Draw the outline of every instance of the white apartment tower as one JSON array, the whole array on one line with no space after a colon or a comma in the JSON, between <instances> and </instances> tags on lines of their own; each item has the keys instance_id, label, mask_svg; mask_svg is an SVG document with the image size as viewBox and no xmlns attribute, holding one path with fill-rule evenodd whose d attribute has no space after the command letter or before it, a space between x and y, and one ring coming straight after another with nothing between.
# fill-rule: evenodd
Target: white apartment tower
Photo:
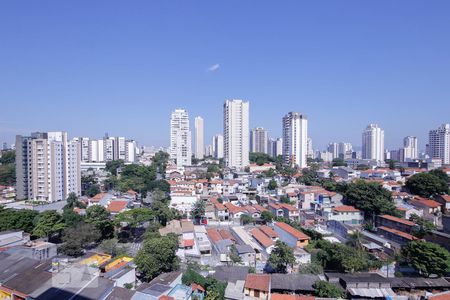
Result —
<instances>
[{"instance_id":1,"label":"white apartment tower","mask_svg":"<svg viewBox=\"0 0 450 300\"><path fill-rule=\"evenodd\" d=\"M182 109L177 109L171 114L170 135L170 158L175 161L178 167L182 167L184 166L191 165L191 158L192 154L191 145L191 134L189 122L189 116L186 110Z\"/></svg>"},{"instance_id":2,"label":"white apartment tower","mask_svg":"<svg viewBox=\"0 0 450 300\"><path fill-rule=\"evenodd\" d=\"M213 153L212 154L216 159L220 159L224 157L224 142L223 135L218 134L213 137L212 150Z\"/></svg>"},{"instance_id":3,"label":"white apartment tower","mask_svg":"<svg viewBox=\"0 0 450 300\"><path fill-rule=\"evenodd\" d=\"M339 144L335 142L332 142L328 144L327 148L327 152L331 153L332 159L339 158Z\"/></svg>"},{"instance_id":4,"label":"white apartment tower","mask_svg":"<svg viewBox=\"0 0 450 300\"><path fill-rule=\"evenodd\" d=\"M308 137L307 142L307 158L316 158L314 157L315 155L314 156L313 144L312 139Z\"/></svg>"},{"instance_id":5,"label":"white apartment tower","mask_svg":"<svg viewBox=\"0 0 450 300\"><path fill-rule=\"evenodd\" d=\"M444 124L437 129L429 130L429 134L428 155L432 158L436 158L441 160L443 164L450 164L450 124Z\"/></svg>"},{"instance_id":6,"label":"white apartment tower","mask_svg":"<svg viewBox=\"0 0 450 300\"><path fill-rule=\"evenodd\" d=\"M195 125L194 123L195 131L194 129L195 137L195 158L199 159L203 159L204 157L204 148L205 150L204 143L204 119L199 116L195 118Z\"/></svg>"},{"instance_id":7,"label":"white apartment tower","mask_svg":"<svg viewBox=\"0 0 450 300\"><path fill-rule=\"evenodd\" d=\"M297 112L290 112L284 116L282 121L283 141L283 160L286 165L295 166L302 168L307 168L307 162L308 124L307 117Z\"/></svg>"},{"instance_id":8,"label":"white apartment tower","mask_svg":"<svg viewBox=\"0 0 450 300\"><path fill-rule=\"evenodd\" d=\"M30 136L25 137L20 135L16 136L16 163L17 185L17 199L20 200L29 199L27 200L54 202L66 199L70 193L81 194L81 182L80 163L81 159L80 150L80 146L78 141L68 141L66 132L50 132L46 133L34 133Z\"/></svg>"},{"instance_id":9,"label":"white apartment tower","mask_svg":"<svg viewBox=\"0 0 450 300\"><path fill-rule=\"evenodd\" d=\"M368 159L380 161L384 161L384 130L380 128L377 124L369 124L363 132L362 135L362 159Z\"/></svg>"},{"instance_id":10,"label":"white apartment tower","mask_svg":"<svg viewBox=\"0 0 450 300\"><path fill-rule=\"evenodd\" d=\"M252 129L250 133L250 144L251 152L266 153L268 153L267 147L268 145L268 135L267 130L261 127L257 127L253 129Z\"/></svg>"},{"instance_id":11,"label":"white apartment tower","mask_svg":"<svg viewBox=\"0 0 450 300\"><path fill-rule=\"evenodd\" d=\"M242 169L249 165L249 102L245 102L241 100L226 100L224 104L224 161L226 167L233 168Z\"/></svg>"},{"instance_id":12,"label":"white apartment tower","mask_svg":"<svg viewBox=\"0 0 450 300\"><path fill-rule=\"evenodd\" d=\"M418 157L418 144L417 137L412 136L408 136L404 138L403 143L403 148L399 150L400 154L400 160L404 162L410 160L417 159Z\"/></svg>"},{"instance_id":13,"label":"white apartment tower","mask_svg":"<svg viewBox=\"0 0 450 300\"><path fill-rule=\"evenodd\" d=\"M338 145L338 157L344 159L351 158L352 152L353 150L352 145L351 143L341 142Z\"/></svg>"}]
</instances>

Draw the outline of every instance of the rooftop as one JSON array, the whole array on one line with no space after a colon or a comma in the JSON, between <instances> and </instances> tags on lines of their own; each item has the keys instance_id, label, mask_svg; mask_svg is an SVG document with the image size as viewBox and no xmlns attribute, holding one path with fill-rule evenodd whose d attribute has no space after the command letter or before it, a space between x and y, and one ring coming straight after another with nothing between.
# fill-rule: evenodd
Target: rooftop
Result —
<instances>
[{"instance_id":1,"label":"rooftop","mask_svg":"<svg viewBox=\"0 0 450 300\"><path fill-rule=\"evenodd\" d=\"M293 236L299 240L309 240L310 238L310 237L296 229L289 225L283 222L276 222L275 225L276 226Z\"/></svg>"},{"instance_id":2,"label":"rooftop","mask_svg":"<svg viewBox=\"0 0 450 300\"><path fill-rule=\"evenodd\" d=\"M257 290L267 292L269 292L270 286L271 277L267 274L248 274L245 283L244 287L248 289Z\"/></svg>"}]
</instances>

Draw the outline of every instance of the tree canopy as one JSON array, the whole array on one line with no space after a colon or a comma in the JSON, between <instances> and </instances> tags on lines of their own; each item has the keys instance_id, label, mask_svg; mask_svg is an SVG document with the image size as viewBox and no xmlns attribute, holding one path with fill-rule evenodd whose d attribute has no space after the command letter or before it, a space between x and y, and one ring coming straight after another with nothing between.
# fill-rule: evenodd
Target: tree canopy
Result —
<instances>
[{"instance_id":1,"label":"tree canopy","mask_svg":"<svg viewBox=\"0 0 450 300\"><path fill-rule=\"evenodd\" d=\"M344 294L344 291L340 288L333 284L326 281L317 281L314 285L315 294L317 297L328 298L343 298Z\"/></svg>"},{"instance_id":2,"label":"tree canopy","mask_svg":"<svg viewBox=\"0 0 450 300\"><path fill-rule=\"evenodd\" d=\"M34 219L38 216L38 212L36 211L26 209L22 210L10 209L0 209L0 231L15 230L22 230L28 233L32 233L34 226Z\"/></svg>"},{"instance_id":3,"label":"tree canopy","mask_svg":"<svg viewBox=\"0 0 450 300\"><path fill-rule=\"evenodd\" d=\"M264 165L266 163L274 162L275 160L269 155L265 153L253 152L252 151L249 155L249 159L251 163L255 163L260 166Z\"/></svg>"},{"instance_id":4,"label":"tree canopy","mask_svg":"<svg viewBox=\"0 0 450 300\"><path fill-rule=\"evenodd\" d=\"M285 243L279 240L277 240L276 244L269 257L268 261L270 265L276 273L287 273L289 267L292 267L296 260L293 252L292 248Z\"/></svg>"},{"instance_id":5,"label":"tree canopy","mask_svg":"<svg viewBox=\"0 0 450 300\"><path fill-rule=\"evenodd\" d=\"M442 276L450 271L450 253L444 248L434 243L422 241L414 241L409 243L402 248L402 253L406 261L409 265L415 269L423 276L428 277L431 275L435 275Z\"/></svg>"},{"instance_id":6,"label":"tree canopy","mask_svg":"<svg viewBox=\"0 0 450 300\"><path fill-rule=\"evenodd\" d=\"M448 176L443 172L439 170L434 170L428 173L420 173L412 175L406 182L406 188L412 193L424 197L429 197L446 193L449 191L448 184Z\"/></svg>"},{"instance_id":7,"label":"tree canopy","mask_svg":"<svg viewBox=\"0 0 450 300\"><path fill-rule=\"evenodd\" d=\"M103 239L112 238L114 231L114 227L113 223L110 219L110 213L102 206L98 205L94 205L86 208L86 215L85 222L94 225L101 234Z\"/></svg>"},{"instance_id":8,"label":"tree canopy","mask_svg":"<svg viewBox=\"0 0 450 300\"><path fill-rule=\"evenodd\" d=\"M45 237L49 238L56 233L60 233L65 226L63 221L61 215L54 210L48 210L50 211L45 211L38 215L35 220L35 226L33 230L33 235L40 237Z\"/></svg>"}]
</instances>

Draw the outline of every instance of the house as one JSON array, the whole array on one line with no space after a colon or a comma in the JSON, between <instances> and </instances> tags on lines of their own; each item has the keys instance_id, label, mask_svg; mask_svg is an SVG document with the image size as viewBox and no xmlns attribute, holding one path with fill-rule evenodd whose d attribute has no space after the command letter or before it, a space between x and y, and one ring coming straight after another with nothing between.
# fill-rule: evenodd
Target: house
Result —
<instances>
[{"instance_id":1,"label":"house","mask_svg":"<svg viewBox=\"0 0 450 300\"><path fill-rule=\"evenodd\" d=\"M328 220L333 220L347 224L358 225L362 224L364 220L364 213L358 209L352 206L344 205L340 205L342 206L337 206L333 208L331 214L328 215Z\"/></svg>"},{"instance_id":2,"label":"house","mask_svg":"<svg viewBox=\"0 0 450 300\"><path fill-rule=\"evenodd\" d=\"M378 227L382 226L394 229L408 233L411 233L416 225L414 222L404 219L389 215L378 215L376 219L376 226Z\"/></svg>"},{"instance_id":3,"label":"house","mask_svg":"<svg viewBox=\"0 0 450 300\"><path fill-rule=\"evenodd\" d=\"M272 293L295 294L299 294L310 295L314 293L314 285L316 281L320 280L319 276L315 275L298 274L292 273L294 274L271 274L271 284L270 288Z\"/></svg>"},{"instance_id":4,"label":"house","mask_svg":"<svg viewBox=\"0 0 450 300\"><path fill-rule=\"evenodd\" d=\"M351 298L381 298L385 299L397 296L391 288L390 279L382 277L378 274L374 273L356 273L352 274L330 273L326 273L326 278L327 276L329 282L335 284L340 284L351 296Z\"/></svg>"},{"instance_id":5,"label":"house","mask_svg":"<svg viewBox=\"0 0 450 300\"><path fill-rule=\"evenodd\" d=\"M270 212L276 217L284 217L284 211L282 207L278 204L273 202L269 202L268 207Z\"/></svg>"},{"instance_id":6,"label":"house","mask_svg":"<svg viewBox=\"0 0 450 300\"><path fill-rule=\"evenodd\" d=\"M306 191L302 191L304 192L300 192L299 197L299 201L298 205L299 209L304 210L311 210L312 208L312 203L313 203L315 199L315 196L314 192Z\"/></svg>"},{"instance_id":7,"label":"house","mask_svg":"<svg viewBox=\"0 0 450 300\"><path fill-rule=\"evenodd\" d=\"M409 201L409 203L419 209L423 209L423 217L431 222L436 225L440 225L441 221L440 215L441 211L441 208L442 204L434 200L429 199L420 197L415 197Z\"/></svg>"},{"instance_id":8,"label":"house","mask_svg":"<svg viewBox=\"0 0 450 300\"><path fill-rule=\"evenodd\" d=\"M293 221L298 221L299 219L299 212L297 208L291 205L284 203L280 203L279 205L283 211L283 214L285 218L290 220Z\"/></svg>"},{"instance_id":9,"label":"house","mask_svg":"<svg viewBox=\"0 0 450 300\"><path fill-rule=\"evenodd\" d=\"M244 296L251 297L257 299L269 299L269 294L271 287L271 280L270 275L266 274L248 274L245 281L244 290Z\"/></svg>"},{"instance_id":10,"label":"house","mask_svg":"<svg viewBox=\"0 0 450 300\"><path fill-rule=\"evenodd\" d=\"M343 167L334 167L331 171L334 175L338 176L344 180L345 181L351 181L351 180L359 178L360 171L352 169L352 168L341 166Z\"/></svg>"},{"instance_id":11,"label":"house","mask_svg":"<svg viewBox=\"0 0 450 300\"><path fill-rule=\"evenodd\" d=\"M112 214L112 215L117 214L126 210L129 202L124 200L114 200L109 203L106 209L108 209L106 210Z\"/></svg>"},{"instance_id":12,"label":"house","mask_svg":"<svg viewBox=\"0 0 450 300\"><path fill-rule=\"evenodd\" d=\"M241 215L246 214L246 211L241 207L235 205L230 202L224 203L224 205L228 210L230 219L240 219Z\"/></svg>"},{"instance_id":13,"label":"house","mask_svg":"<svg viewBox=\"0 0 450 300\"><path fill-rule=\"evenodd\" d=\"M450 195L444 194L446 195L440 195L436 197L436 201L442 204L442 209L444 213L450 213Z\"/></svg>"},{"instance_id":14,"label":"house","mask_svg":"<svg viewBox=\"0 0 450 300\"><path fill-rule=\"evenodd\" d=\"M213 203L215 210L215 215L216 219L221 220L219 221L228 220L229 216L229 213L227 208L215 198L212 198L211 201Z\"/></svg>"},{"instance_id":15,"label":"house","mask_svg":"<svg viewBox=\"0 0 450 300\"><path fill-rule=\"evenodd\" d=\"M256 253L254 249L249 245L243 244L245 245L236 244L235 246L238 254L241 259L241 263L242 263L246 266L254 266L256 261Z\"/></svg>"},{"instance_id":16,"label":"house","mask_svg":"<svg viewBox=\"0 0 450 300\"><path fill-rule=\"evenodd\" d=\"M257 228L253 228L250 232L253 237L263 248L266 252L270 254L274 247L274 241L265 234L261 230Z\"/></svg>"},{"instance_id":17,"label":"house","mask_svg":"<svg viewBox=\"0 0 450 300\"><path fill-rule=\"evenodd\" d=\"M225 290L225 295L224 295L226 300L243 300L244 298L244 290L245 280L239 280L235 282L228 282L227 286Z\"/></svg>"},{"instance_id":18,"label":"house","mask_svg":"<svg viewBox=\"0 0 450 300\"><path fill-rule=\"evenodd\" d=\"M270 227L266 225L260 225L262 226L258 227L261 231L271 239L274 241L276 241L278 239L279 235Z\"/></svg>"},{"instance_id":19,"label":"house","mask_svg":"<svg viewBox=\"0 0 450 300\"><path fill-rule=\"evenodd\" d=\"M276 222L274 227L275 231L279 236L280 240L292 247L304 247L308 245L310 238L310 237L289 225L283 222Z\"/></svg>"},{"instance_id":20,"label":"house","mask_svg":"<svg viewBox=\"0 0 450 300\"><path fill-rule=\"evenodd\" d=\"M408 233L395 229L382 226L378 227L377 228L377 233L382 236L389 240L396 242L401 245L404 245L410 242L419 239L414 236Z\"/></svg>"}]
</instances>

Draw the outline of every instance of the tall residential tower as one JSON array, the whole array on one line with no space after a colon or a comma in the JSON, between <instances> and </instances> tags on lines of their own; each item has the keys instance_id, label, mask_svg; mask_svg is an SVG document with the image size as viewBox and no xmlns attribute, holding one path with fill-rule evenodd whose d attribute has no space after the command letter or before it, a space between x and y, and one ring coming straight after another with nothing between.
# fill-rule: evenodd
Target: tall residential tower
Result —
<instances>
[{"instance_id":1,"label":"tall residential tower","mask_svg":"<svg viewBox=\"0 0 450 300\"><path fill-rule=\"evenodd\" d=\"M195 158L198 159L203 159L204 157L204 147L205 149L204 142L204 119L199 116L195 118L194 131L195 135L194 137L195 143L194 141L195 147Z\"/></svg>"},{"instance_id":2,"label":"tall residential tower","mask_svg":"<svg viewBox=\"0 0 450 300\"><path fill-rule=\"evenodd\" d=\"M182 167L187 165L191 165L191 157L192 153L191 146L191 133L189 125L189 117L187 111L183 109L177 109L171 114L170 133L170 158L175 161L178 167Z\"/></svg>"},{"instance_id":3,"label":"tall residential tower","mask_svg":"<svg viewBox=\"0 0 450 300\"><path fill-rule=\"evenodd\" d=\"M245 102L241 100L226 100L224 104L224 160L225 166L231 168L242 169L249 165L249 102Z\"/></svg>"},{"instance_id":4,"label":"tall residential tower","mask_svg":"<svg viewBox=\"0 0 450 300\"><path fill-rule=\"evenodd\" d=\"M302 168L307 168L307 159L308 127L308 121L306 116L301 114L297 112L290 112L284 116L282 122L282 129L283 135L282 139L283 145L283 160L286 165L295 166Z\"/></svg>"},{"instance_id":5,"label":"tall residential tower","mask_svg":"<svg viewBox=\"0 0 450 300\"><path fill-rule=\"evenodd\" d=\"M380 128L377 124L369 124L365 129L362 134L362 159L368 159L380 161L384 161L384 130Z\"/></svg>"}]
</instances>

